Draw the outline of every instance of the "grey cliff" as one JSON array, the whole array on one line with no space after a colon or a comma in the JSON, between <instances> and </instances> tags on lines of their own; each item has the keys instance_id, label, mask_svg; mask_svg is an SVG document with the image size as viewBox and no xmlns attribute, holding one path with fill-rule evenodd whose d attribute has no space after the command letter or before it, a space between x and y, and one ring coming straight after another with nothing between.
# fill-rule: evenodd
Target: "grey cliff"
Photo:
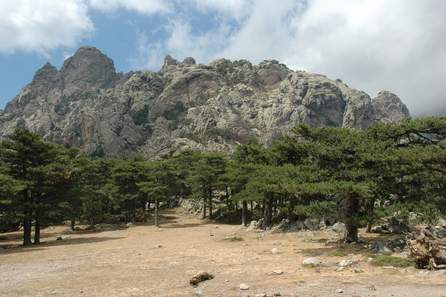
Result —
<instances>
[{"instance_id":1,"label":"grey cliff","mask_svg":"<svg viewBox=\"0 0 446 297\"><path fill-rule=\"evenodd\" d=\"M174 151L188 149L232 151L236 145L254 139L269 145L272 140L287 133L291 128L300 123L306 123L315 126L330 126L356 128L366 128L375 122L395 122L410 117L408 109L396 95L383 90L373 99L366 93L351 88L339 80L332 80L323 75L291 70L273 59L254 65L245 60L232 61L225 59L216 60L207 65L197 64L193 58L187 58L181 63L168 55L160 72L138 71L124 74L116 72L112 60L93 47L81 47L72 58L67 59L60 71L48 63L37 71L31 83L24 87L0 114L0 136L5 136L17 127L25 127L37 132L46 139L68 146L80 147L86 153L100 156L139 153L149 158Z\"/></svg>"}]
</instances>

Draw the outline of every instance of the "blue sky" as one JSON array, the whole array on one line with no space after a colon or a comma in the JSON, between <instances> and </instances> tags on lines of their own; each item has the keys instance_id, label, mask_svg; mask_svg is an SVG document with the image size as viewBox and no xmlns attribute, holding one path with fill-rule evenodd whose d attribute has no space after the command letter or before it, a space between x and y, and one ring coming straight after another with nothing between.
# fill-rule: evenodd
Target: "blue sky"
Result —
<instances>
[{"instance_id":1,"label":"blue sky","mask_svg":"<svg viewBox=\"0 0 446 297\"><path fill-rule=\"evenodd\" d=\"M5 0L0 0L0 109L16 95L25 84L30 82L36 70L48 61L59 68L65 59L74 53L80 45L94 45L114 60L117 71L124 71L144 69L158 71L165 55L170 54L179 60L192 55L198 62L207 63L216 58L247 59L257 63L265 59L277 59L292 68L325 74L332 78L340 78L353 87L366 91L372 96L384 89L397 93L408 106L413 114L432 114L446 110L446 94L444 84L446 70L446 1L440 0L260 0Z\"/></svg>"}]
</instances>

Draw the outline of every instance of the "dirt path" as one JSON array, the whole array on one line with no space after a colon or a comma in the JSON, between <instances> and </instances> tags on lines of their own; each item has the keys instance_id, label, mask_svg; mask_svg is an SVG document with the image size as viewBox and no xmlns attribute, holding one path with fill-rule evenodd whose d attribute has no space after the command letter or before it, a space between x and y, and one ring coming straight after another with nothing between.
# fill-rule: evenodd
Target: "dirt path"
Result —
<instances>
[{"instance_id":1,"label":"dirt path","mask_svg":"<svg viewBox=\"0 0 446 297\"><path fill-rule=\"evenodd\" d=\"M446 296L446 274L440 272L430 273L420 272L413 269L378 268L368 265L366 255L352 254L341 257L330 256L335 248L325 245L326 239L335 239L337 235L331 232L304 232L281 234L267 234L247 232L238 226L208 223L176 211L165 211L161 229L150 226L138 226L123 230L86 234L74 234L67 240L55 241L56 234L63 231L64 227L45 229L45 243L35 248L0 249L0 296L40 296L44 297L55 296L102 296L106 297L119 296L255 296L262 293L279 293L283 296L394 296L441 297ZM189 280L197 271L206 271L215 275L214 279L200 284L196 289L189 285ZM302 259L309 256L317 256L325 264L321 269L301 267ZM359 260L358 264L341 272L335 272L336 263L343 259ZM250 286L248 291L240 291L239 286L242 282ZM227 237L236 237L242 241L230 241ZM278 275L273 272L278 270L284 273ZM343 293L336 293L336 289L342 289ZM277 249L277 254L272 253L273 248ZM3 240L0 244L10 243Z\"/></svg>"}]
</instances>

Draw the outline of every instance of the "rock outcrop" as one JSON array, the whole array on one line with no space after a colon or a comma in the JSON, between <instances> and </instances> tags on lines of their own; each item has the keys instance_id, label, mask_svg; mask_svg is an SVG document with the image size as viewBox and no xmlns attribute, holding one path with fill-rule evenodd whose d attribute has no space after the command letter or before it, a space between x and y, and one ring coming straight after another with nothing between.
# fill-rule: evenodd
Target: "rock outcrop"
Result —
<instances>
[{"instance_id":1,"label":"rock outcrop","mask_svg":"<svg viewBox=\"0 0 446 297\"><path fill-rule=\"evenodd\" d=\"M138 71L124 74L116 73L112 60L93 47L81 47L72 58L67 59L60 71L49 64L44 65L36 74L32 82L23 89L6 107L0 114L0 136L6 135L19 126L34 130L46 139L70 146L75 146L90 154L97 155L113 155L139 152L150 158L181 149L198 149L230 151L238 144L254 138L265 144L286 133L296 124L305 123L315 126L332 126L358 128L365 128L377 121L390 122L398 121L409 116L407 108L395 94L384 91L372 100L366 93L351 88L339 80L332 80L322 75L292 70L274 60L265 61L256 66L245 60L232 61L225 59L215 60L208 65L198 64L190 57L181 62L167 56L160 72Z\"/></svg>"}]
</instances>

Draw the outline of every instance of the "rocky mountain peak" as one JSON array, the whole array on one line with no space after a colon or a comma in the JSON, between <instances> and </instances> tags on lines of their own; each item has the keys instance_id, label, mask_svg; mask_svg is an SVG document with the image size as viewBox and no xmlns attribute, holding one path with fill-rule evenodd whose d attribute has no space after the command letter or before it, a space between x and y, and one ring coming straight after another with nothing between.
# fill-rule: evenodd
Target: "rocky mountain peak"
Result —
<instances>
[{"instance_id":1,"label":"rocky mountain peak","mask_svg":"<svg viewBox=\"0 0 446 297\"><path fill-rule=\"evenodd\" d=\"M48 62L38 70L35 74L33 78L33 83L36 84L47 82L51 82L55 80L58 73L58 70L52 65Z\"/></svg>"},{"instance_id":2,"label":"rocky mountain peak","mask_svg":"<svg viewBox=\"0 0 446 297\"><path fill-rule=\"evenodd\" d=\"M105 88L111 85L111 84L116 77L116 73L113 61L95 47L80 47L73 56L67 59L64 63L60 73L61 78L66 88L77 88L81 89L86 88Z\"/></svg>"},{"instance_id":3,"label":"rocky mountain peak","mask_svg":"<svg viewBox=\"0 0 446 297\"><path fill-rule=\"evenodd\" d=\"M67 59L59 72L49 64L38 70L32 83L26 86L7 106L4 113L0 114L0 136L10 133L19 125L37 132L49 140L71 146L75 146L90 154L109 156L137 152L150 158L174 151L188 149L231 151L239 144L254 138L264 144L269 144L276 138L286 134L297 124L304 123L315 126L332 126L364 129L377 121L394 122L410 116L407 108L397 96L389 92L381 92L372 100L368 94L350 87L340 80L333 80L323 75L291 70L285 65L275 60L267 60L256 65L246 60L217 59L208 65L198 64L190 57L180 62L170 56L166 56L162 69L158 72L140 71L117 75L112 60L93 47L81 47L72 58Z\"/></svg>"},{"instance_id":4,"label":"rocky mountain peak","mask_svg":"<svg viewBox=\"0 0 446 297\"><path fill-rule=\"evenodd\" d=\"M389 122L396 122L400 121L405 118L410 117L409 111L406 105L402 102L398 96L388 91L380 91L377 95L372 101L376 121Z\"/></svg>"},{"instance_id":5,"label":"rocky mountain peak","mask_svg":"<svg viewBox=\"0 0 446 297\"><path fill-rule=\"evenodd\" d=\"M189 65L195 65L196 63L195 59L192 57L187 57L183 60L182 64Z\"/></svg>"},{"instance_id":6,"label":"rocky mountain peak","mask_svg":"<svg viewBox=\"0 0 446 297\"><path fill-rule=\"evenodd\" d=\"M164 59L164 62L162 67L161 72L165 72L172 68L171 66L175 66L179 64L179 62L170 55L166 55Z\"/></svg>"}]
</instances>

